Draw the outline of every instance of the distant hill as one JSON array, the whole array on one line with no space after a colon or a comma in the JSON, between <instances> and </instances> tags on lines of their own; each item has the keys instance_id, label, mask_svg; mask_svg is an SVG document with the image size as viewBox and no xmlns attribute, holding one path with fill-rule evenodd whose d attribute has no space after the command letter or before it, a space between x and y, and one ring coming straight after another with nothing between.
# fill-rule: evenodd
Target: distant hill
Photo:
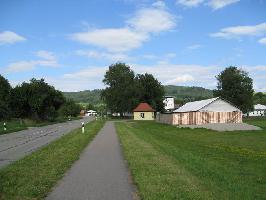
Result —
<instances>
[{"instance_id":1,"label":"distant hill","mask_svg":"<svg viewBox=\"0 0 266 200\"><path fill-rule=\"evenodd\" d=\"M88 90L76 92L63 92L64 96L69 99L73 99L75 102L82 103L89 103L95 105L103 102L101 101L100 96L102 90L100 89L96 89L94 90Z\"/></svg>"},{"instance_id":2,"label":"distant hill","mask_svg":"<svg viewBox=\"0 0 266 200\"><path fill-rule=\"evenodd\" d=\"M192 87L182 86L166 85L165 88L165 94L167 95L176 97L177 100L182 101L189 101L200 100L213 97L213 91L211 90L200 87Z\"/></svg>"},{"instance_id":3,"label":"distant hill","mask_svg":"<svg viewBox=\"0 0 266 200\"><path fill-rule=\"evenodd\" d=\"M213 96L212 90L207 89L200 87L192 87L182 86L166 85L168 86L164 86L166 95L171 96L175 96L177 100L182 101L190 101L203 99L210 98ZM66 98L70 98L79 103L89 103L94 105L97 104L102 103L102 102L100 98L100 94L102 90L98 89L94 89L96 90L88 90L77 92L65 92L63 93Z\"/></svg>"}]
</instances>

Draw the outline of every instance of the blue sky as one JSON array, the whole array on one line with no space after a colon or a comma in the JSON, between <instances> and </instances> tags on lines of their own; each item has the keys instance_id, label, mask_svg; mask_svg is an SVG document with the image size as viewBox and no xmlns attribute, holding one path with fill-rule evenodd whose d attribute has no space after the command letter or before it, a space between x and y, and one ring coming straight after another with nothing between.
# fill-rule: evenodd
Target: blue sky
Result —
<instances>
[{"instance_id":1,"label":"blue sky","mask_svg":"<svg viewBox=\"0 0 266 200\"><path fill-rule=\"evenodd\" d=\"M78 0L58 1L46 0L0 0L0 73L8 79L13 86L34 77L42 78L62 91L78 91L88 89L104 88L102 81L105 72L109 65L118 61L124 62L131 66L136 73L151 73L164 84L195 86L200 86L213 89L216 85L215 76L227 66L234 65L248 71L254 82L255 91L266 91L266 0L177 0L161 1L139 0Z\"/></svg>"}]
</instances>

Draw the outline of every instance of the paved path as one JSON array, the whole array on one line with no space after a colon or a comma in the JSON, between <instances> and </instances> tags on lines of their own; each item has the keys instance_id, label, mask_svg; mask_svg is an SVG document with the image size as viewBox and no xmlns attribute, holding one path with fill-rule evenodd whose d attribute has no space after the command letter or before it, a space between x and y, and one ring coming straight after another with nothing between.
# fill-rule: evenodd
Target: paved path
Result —
<instances>
[{"instance_id":1,"label":"paved path","mask_svg":"<svg viewBox=\"0 0 266 200\"><path fill-rule=\"evenodd\" d=\"M213 130L218 131L247 131L258 130L262 130L261 128L256 126L244 123L209 123L211 124L195 125L181 125L177 127L186 127L194 129L195 128L204 128Z\"/></svg>"},{"instance_id":2,"label":"paved path","mask_svg":"<svg viewBox=\"0 0 266 200\"><path fill-rule=\"evenodd\" d=\"M69 133L72 130L81 127L81 121L88 122L93 119L90 117L86 117L85 119L56 124L40 127L30 128L30 129L3 135L0 135L0 168L5 166L16 160L20 159L25 156L29 154L43 146L55 140L65 134Z\"/></svg>"},{"instance_id":3,"label":"paved path","mask_svg":"<svg viewBox=\"0 0 266 200\"><path fill-rule=\"evenodd\" d=\"M54 189L47 198L47 200L123 200L132 200L134 195L134 186L130 183L129 174L121 150L118 138L114 126L114 122L107 122L103 128L82 154L79 160L74 164L70 170Z\"/></svg>"}]
</instances>

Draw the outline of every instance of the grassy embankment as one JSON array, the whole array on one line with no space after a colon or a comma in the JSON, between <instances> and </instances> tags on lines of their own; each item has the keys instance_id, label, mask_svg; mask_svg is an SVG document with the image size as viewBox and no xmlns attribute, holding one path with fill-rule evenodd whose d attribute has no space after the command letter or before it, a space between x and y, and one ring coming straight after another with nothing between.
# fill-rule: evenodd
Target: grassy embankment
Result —
<instances>
[{"instance_id":1,"label":"grassy embankment","mask_svg":"<svg viewBox=\"0 0 266 200\"><path fill-rule=\"evenodd\" d=\"M19 119L15 119L4 121L0 121L0 135L9 133L18 131L27 129L29 127L39 127L53 124L58 123L60 123L68 121L68 119L66 118L59 118L52 121L37 121L26 119L21 120ZM4 131L4 122L6 122L7 131ZM72 120L76 120L81 118L79 117L74 117L70 119Z\"/></svg>"},{"instance_id":2,"label":"grassy embankment","mask_svg":"<svg viewBox=\"0 0 266 200\"><path fill-rule=\"evenodd\" d=\"M50 144L49 145L2 169L0 169L0 199L39 199L43 199L48 193L58 180L62 178L64 174L79 157L81 152L88 144L103 126L105 121L98 120L87 124L85 128L85 134L82 134L80 128L79 130L75 130Z\"/></svg>"},{"instance_id":3,"label":"grassy embankment","mask_svg":"<svg viewBox=\"0 0 266 200\"><path fill-rule=\"evenodd\" d=\"M266 199L266 120L249 121L249 123L263 126L264 131L224 132L218 132L202 129L179 129L172 126L160 124L153 122L117 122L116 126L124 151L125 157L128 161L135 184L136 183L141 199L148 200L161 199L159 200L187 199Z\"/></svg>"}]
</instances>

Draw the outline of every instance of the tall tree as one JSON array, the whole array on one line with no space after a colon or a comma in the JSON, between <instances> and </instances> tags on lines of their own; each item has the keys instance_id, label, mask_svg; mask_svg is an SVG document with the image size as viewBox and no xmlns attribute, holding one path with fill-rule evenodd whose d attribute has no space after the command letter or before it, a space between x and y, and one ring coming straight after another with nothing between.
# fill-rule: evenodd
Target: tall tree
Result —
<instances>
[{"instance_id":1,"label":"tall tree","mask_svg":"<svg viewBox=\"0 0 266 200\"><path fill-rule=\"evenodd\" d=\"M154 78L152 74L148 74L146 73L144 74L138 74L135 79L137 84L138 94L138 100L141 102L145 102L149 103L152 107L158 111L163 111L164 107L163 101L163 97L165 93L164 88L158 80Z\"/></svg>"},{"instance_id":2,"label":"tall tree","mask_svg":"<svg viewBox=\"0 0 266 200\"><path fill-rule=\"evenodd\" d=\"M217 88L214 92L214 96L219 96L233 103L234 104L245 113L249 111L253 110L253 92L254 94L253 85L253 80L249 77L247 72L243 71L243 70L233 66L230 66L223 71L218 75L216 76L217 82L218 80Z\"/></svg>"},{"instance_id":3,"label":"tall tree","mask_svg":"<svg viewBox=\"0 0 266 200\"><path fill-rule=\"evenodd\" d=\"M117 63L110 66L109 65L109 69L106 73L103 80L104 84L108 87L103 91L101 95L103 99L104 99L106 103L108 108L113 112L123 113L132 111L132 110L137 103L137 96L135 88L135 83L134 79L135 75L133 71L124 63Z\"/></svg>"},{"instance_id":4,"label":"tall tree","mask_svg":"<svg viewBox=\"0 0 266 200\"><path fill-rule=\"evenodd\" d=\"M7 79L0 75L0 119L4 119L9 117L10 112L9 111L9 105L10 95L11 87Z\"/></svg>"},{"instance_id":5,"label":"tall tree","mask_svg":"<svg viewBox=\"0 0 266 200\"><path fill-rule=\"evenodd\" d=\"M29 117L36 120L52 120L57 116L57 112L62 104L65 102L65 98L64 98L62 93L51 86L44 81L44 79L37 80L32 78L29 83L25 83L25 82L18 86L13 89L11 96L11 105L13 109L14 114L18 117Z\"/></svg>"},{"instance_id":6,"label":"tall tree","mask_svg":"<svg viewBox=\"0 0 266 200\"><path fill-rule=\"evenodd\" d=\"M73 101L74 100L69 99L61 106L60 110L60 114L66 117L72 116L70 117L75 117L79 115L81 110L81 105L78 104Z\"/></svg>"}]
</instances>

